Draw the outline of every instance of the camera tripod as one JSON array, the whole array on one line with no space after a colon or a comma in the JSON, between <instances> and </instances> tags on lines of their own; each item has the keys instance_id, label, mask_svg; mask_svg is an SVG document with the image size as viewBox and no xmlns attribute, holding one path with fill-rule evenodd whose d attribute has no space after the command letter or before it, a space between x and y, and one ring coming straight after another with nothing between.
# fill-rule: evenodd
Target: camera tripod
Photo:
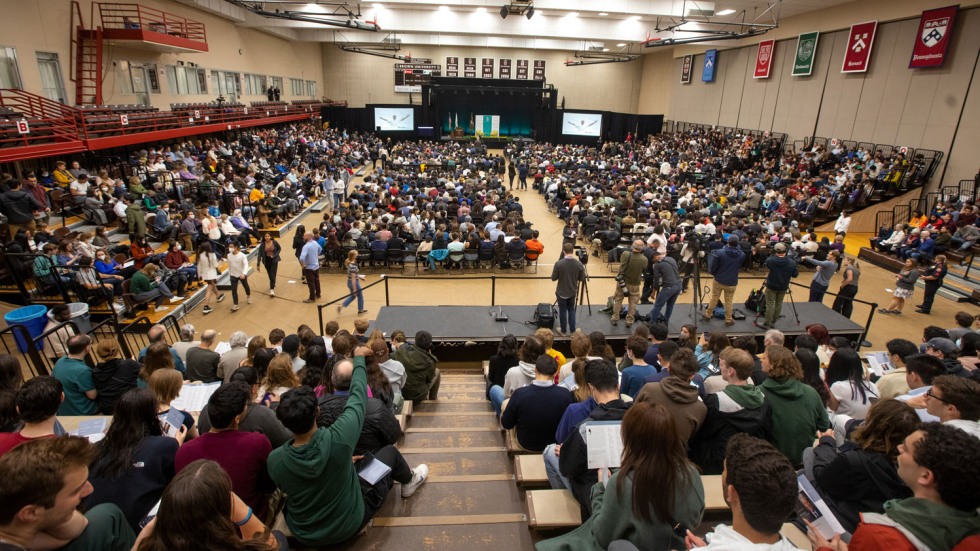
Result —
<instances>
[{"instance_id":1,"label":"camera tripod","mask_svg":"<svg viewBox=\"0 0 980 551\"><path fill-rule=\"evenodd\" d=\"M788 288L787 293L790 298L791 307L794 314L795 321L797 326L801 325L801 323L795 303L794 297L792 293L792 285ZM758 325L758 319L762 317L761 308L757 306L756 311L756 316L754 322L755 325ZM765 301L765 295L763 294L762 300ZM779 319L773 321L773 328L777 320ZM763 284L763 290L767 287Z\"/></svg>"},{"instance_id":2,"label":"camera tripod","mask_svg":"<svg viewBox=\"0 0 980 551\"><path fill-rule=\"evenodd\" d=\"M586 279L581 282L578 299L576 306L576 315L578 309L584 301L587 307L589 315L592 316L591 302L588 288L589 274L587 265L583 263L583 268L585 269Z\"/></svg>"}]
</instances>

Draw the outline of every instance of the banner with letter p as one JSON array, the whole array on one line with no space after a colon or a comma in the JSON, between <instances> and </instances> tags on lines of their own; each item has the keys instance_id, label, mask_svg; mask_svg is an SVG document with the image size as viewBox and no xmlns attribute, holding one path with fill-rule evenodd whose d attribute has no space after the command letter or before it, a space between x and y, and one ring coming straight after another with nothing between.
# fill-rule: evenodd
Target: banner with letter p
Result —
<instances>
[{"instance_id":1,"label":"banner with letter p","mask_svg":"<svg viewBox=\"0 0 980 551\"><path fill-rule=\"evenodd\" d=\"M819 36L820 32L811 32L799 34L794 63L792 71L792 76L807 76L811 75L814 64Z\"/></svg>"},{"instance_id":2,"label":"banner with letter p","mask_svg":"<svg viewBox=\"0 0 980 551\"><path fill-rule=\"evenodd\" d=\"M909 68L941 67L944 63L955 20L959 6L957 5L923 12L920 21L919 27L910 61Z\"/></svg>"},{"instance_id":3,"label":"banner with letter p","mask_svg":"<svg viewBox=\"0 0 980 551\"><path fill-rule=\"evenodd\" d=\"M770 39L760 42L758 47L753 78L764 79L769 78L773 61L775 46L775 40Z\"/></svg>"},{"instance_id":4,"label":"banner with letter p","mask_svg":"<svg viewBox=\"0 0 980 551\"><path fill-rule=\"evenodd\" d=\"M878 20L851 25L842 67L841 73L851 73L866 72L870 64L870 57L874 40Z\"/></svg>"}]
</instances>

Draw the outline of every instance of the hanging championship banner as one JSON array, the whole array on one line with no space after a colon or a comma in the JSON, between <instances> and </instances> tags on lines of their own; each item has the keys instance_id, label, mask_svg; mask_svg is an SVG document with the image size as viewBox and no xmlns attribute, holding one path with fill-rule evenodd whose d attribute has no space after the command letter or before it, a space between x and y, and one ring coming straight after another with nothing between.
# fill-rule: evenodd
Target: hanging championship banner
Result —
<instances>
[{"instance_id":1,"label":"hanging championship banner","mask_svg":"<svg viewBox=\"0 0 980 551\"><path fill-rule=\"evenodd\" d=\"M856 24L851 26L843 63L841 73L851 73L866 72L869 67L872 48L877 24L877 20Z\"/></svg>"},{"instance_id":2,"label":"hanging championship banner","mask_svg":"<svg viewBox=\"0 0 980 551\"><path fill-rule=\"evenodd\" d=\"M759 43L755 65L754 78L764 79L769 78L774 54L775 44L775 40L767 40Z\"/></svg>"},{"instance_id":3,"label":"hanging championship banner","mask_svg":"<svg viewBox=\"0 0 980 551\"><path fill-rule=\"evenodd\" d=\"M713 82L715 78L715 71L717 60L717 49L710 49L705 52L705 57L702 75L702 82Z\"/></svg>"},{"instance_id":4,"label":"hanging championship banner","mask_svg":"<svg viewBox=\"0 0 980 551\"><path fill-rule=\"evenodd\" d=\"M681 83L686 84L691 82L692 69L693 63L693 55L686 55L683 59L682 72L681 79Z\"/></svg>"},{"instance_id":5,"label":"hanging championship banner","mask_svg":"<svg viewBox=\"0 0 980 551\"><path fill-rule=\"evenodd\" d=\"M518 59L516 62L516 78L519 80L527 80L529 75L528 70L529 64L528 60L524 59Z\"/></svg>"},{"instance_id":6,"label":"hanging championship banner","mask_svg":"<svg viewBox=\"0 0 980 551\"><path fill-rule=\"evenodd\" d=\"M482 69L481 78L492 79L494 76L494 68L495 60L492 58L482 58Z\"/></svg>"},{"instance_id":7,"label":"hanging championship banner","mask_svg":"<svg viewBox=\"0 0 980 551\"><path fill-rule=\"evenodd\" d=\"M446 57L446 76L451 77L458 77L458 67L459 57Z\"/></svg>"},{"instance_id":8,"label":"hanging championship banner","mask_svg":"<svg viewBox=\"0 0 980 551\"><path fill-rule=\"evenodd\" d=\"M533 60L533 80L545 80L545 74L546 60Z\"/></svg>"},{"instance_id":9,"label":"hanging championship banner","mask_svg":"<svg viewBox=\"0 0 980 551\"><path fill-rule=\"evenodd\" d=\"M812 32L799 34L795 59L792 71L792 76L807 76L811 75L815 59L819 35L819 32Z\"/></svg>"},{"instance_id":10,"label":"hanging championship banner","mask_svg":"<svg viewBox=\"0 0 980 551\"><path fill-rule=\"evenodd\" d=\"M500 59L499 64L499 78L504 79L511 79L511 67L512 67L510 59Z\"/></svg>"},{"instance_id":11,"label":"hanging championship banner","mask_svg":"<svg viewBox=\"0 0 980 551\"><path fill-rule=\"evenodd\" d=\"M464 78L476 78L476 58L464 58Z\"/></svg>"},{"instance_id":12,"label":"hanging championship banner","mask_svg":"<svg viewBox=\"0 0 980 551\"><path fill-rule=\"evenodd\" d=\"M952 29L959 7L958 5L923 12L921 18L909 66L911 68L941 67L944 63L948 46L951 40Z\"/></svg>"}]
</instances>

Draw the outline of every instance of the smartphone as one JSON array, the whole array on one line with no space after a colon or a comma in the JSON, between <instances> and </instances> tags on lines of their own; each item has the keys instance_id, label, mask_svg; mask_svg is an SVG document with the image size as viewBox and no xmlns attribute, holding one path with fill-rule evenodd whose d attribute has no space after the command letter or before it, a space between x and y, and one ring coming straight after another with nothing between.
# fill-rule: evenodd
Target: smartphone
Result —
<instances>
[{"instance_id":1,"label":"smartphone","mask_svg":"<svg viewBox=\"0 0 980 551\"><path fill-rule=\"evenodd\" d=\"M709 340L711 333L707 331L703 333L703 336L706 341Z\"/></svg>"}]
</instances>

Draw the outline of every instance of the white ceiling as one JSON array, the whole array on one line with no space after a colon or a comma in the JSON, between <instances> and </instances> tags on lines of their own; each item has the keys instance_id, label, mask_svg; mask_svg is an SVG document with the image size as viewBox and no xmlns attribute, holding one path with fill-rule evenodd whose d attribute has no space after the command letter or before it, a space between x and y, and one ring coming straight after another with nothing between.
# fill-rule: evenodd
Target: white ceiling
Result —
<instances>
[{"instance_id":1,"label":"white ceiling","mask_svg":"<svg viewBox=\"0 0 980 551\"><path fill-rule=\"evenodd\" d=\"M850 2L854 0L781 0L771 4L758 0L719 0L715 3L690 0L533 0L535 12L532 20L514 13L502 20L498 11L511 0L382 0L378 2L350 2L338 9L337 3L299 2L282 0L258 1L265 10L300 12L310 17L338 12L341 19L346 19L346 10L359 15L358 21L376 22L382 31L372 32L306 22L262 17L222 0L176 0L233 20L239 26L252 27L290 39L334 43L355 42L364 44L396 39L403 45L441 45L568 50L607 49L616 51L626 48L641 50L637 43L650 37L681 38L695 35L683 30L709 27L692 21L705 20L694 16L680 32L657 32L658 23L661 29L679 21L690 9L711 10L736 10L733 14L709 17L712 23L731 23L740 22L773 25L775 16L781 19ZM724 30L739 30L734 25Z\"/></svg>"}]
</instances>

